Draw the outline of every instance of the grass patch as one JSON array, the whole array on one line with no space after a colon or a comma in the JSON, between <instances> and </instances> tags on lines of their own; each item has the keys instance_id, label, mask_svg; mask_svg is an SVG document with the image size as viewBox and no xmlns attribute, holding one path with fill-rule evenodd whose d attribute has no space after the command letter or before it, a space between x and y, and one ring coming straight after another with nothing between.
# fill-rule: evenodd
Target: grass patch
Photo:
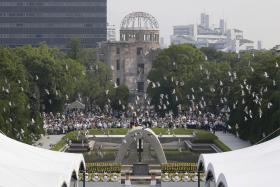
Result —
<instances>
[{"instance_id":1,"label":"grass patch","mask_svg":"<svg viewBox=\"0 0 280 187\"><path fill-rule=\"evenodd\" d=\"M197 132L196 130L196 137L194 141L193 139L193 143L210 143L215 144L219 149L220 147L220 150L224 152L231 151L231 149L229 147L219 140L217 136L207 131L198 130Z\"/></svg>"},{"instance_id":2,"label":"grass patch","mask_svg":"<svg viewBox=\"0 0 280 187\"><path fill-rule=\"evenodd\" d=\"M193 141L193 143L210 143L214 144L218 147L223 151L226 152L226 151L230 151L230 148L228 147L218 139L218 137L211 133L207 131L201 130L196 130L181 128L177 128L175 129L170 129L169 131L172 136L172 134L179 135L190 135L195 134L196 138ZM113 128L109 129L105 129L107 130L101 129L90 129L89 131L89 135L102 135L106 134L113 135L126 135L127 133L130 129L124 128ZM74 131L67 134L56 144L52 147L52 150L58 151L63 148L66 144L66 140L68 139L74 142L78 141L77 137L78 133L78 131ZM155 128L151 129L158 135L160 134L162 135L166 135L168 134L168 130L164 128Z\"/></svg>"},{"instance_id":3,"label":"grass patch","mask_svg":"<svg viewBox=\"0 0 280 187\"><path fill-rule=\"evenodd\" d=\"M215 139L213 143L218 147L224 152L232 151L231 150L231 149L217 138L218 139Z\"/></svg>"},{"instance_id":4,"label":"grass patch","mask_svg":"<svg viewBox=\"0 0 280 187\"><path fill-rule=\"evenodd\" d=\"M66 144L66 143L62 138L58 143L52 146L51 150L56 151L60 151Z\"/></svg>"},{"instance_id":5,"label":"grass patch","mask_svg":"<svg viewBox=\"0 0 280 187\"><path fill-rule=\"evenodd\" d=\"M77 139L78 132L77 131L73 131L73 132L68 133L56 144L50 149L54 151L59 151L66 145L67 141L67 139L72 140L70 141L75 142L79 141Z\"/></svg>"},{"instance_id":6,"label":"grass patch","mask_svg":"<svg viewBox=\"0 0 280 187\"><path fill-rule=\"evenodd\" d=\"M103 152L103 156L102 157L98 156L97 152L95 151L93 151L86 153L83 154L85 159L87 163L94 163L101 162L105 163L108 162L106 163L114 162L115 160L115 158L117 154L118 150L103 150L105 151L101 151Z\"/></svg>"},{"instance_id":7,"label":"grass patch","mask_svg":"<svg viewBox=\"0 0 280 187\"><path fill-rule=\"evenodd\" d=\"M173 132L175 135L189 135L193 134L193 130L189 129L181 128L177 128L175 129L170 129L169 131L172 136ZM154 128L152 129L155 133L155 134L159 135L160 134L164 135L168 135L168 129L162 128Z\"/></svg>"},{"instance_id":8,"label":"grass patch","mask_svg":"<svg viewBox=\"0 0 280 187\"><path fill-rule=\"evenodd\" d=\"M184 151L180 152L177 150L164 150L166 157L167 161L171 163L176 162L183 162L196 163L198 159L199 155L200 154L196 153L186 150L182 150Z\"/></svg>"},{"instance_id":9,"label":"grass patch","mask_svg":"<svg viewBox=\"0 0 280 187\"><path fill-rule=\"evenodd\" d=\"M109 129L105 129L107 130L101 129L90 129L89 131L89 135L102 135L106 134L107 136L107 134L112 135L123 135L127 134L127 133L129 129L125 128L111 128Z\"/></svg>"}]
</instances>

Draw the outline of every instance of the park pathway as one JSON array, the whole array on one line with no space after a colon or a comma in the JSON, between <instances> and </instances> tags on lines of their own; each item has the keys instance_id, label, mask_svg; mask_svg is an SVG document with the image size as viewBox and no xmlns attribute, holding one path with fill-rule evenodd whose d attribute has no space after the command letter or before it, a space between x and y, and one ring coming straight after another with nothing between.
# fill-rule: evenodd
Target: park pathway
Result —
<instances>
[{"instance_id":1,"label":"park pathway","mask_svg":"<svg viewBox=\"0 0 280 187\"><path fill-rule=\"evenodd\" d=\"M53 145L57 143L61 140L64 135L46 135L48 136L43 136L34 144L37 148L38 147L46 149L51 149L51 146L49 145Z\"/></svg>"},{"instance_id":2,"label":"park pathway","mask_svg":"<svg viewBox=\"0 0 280 187\"><path fill-rule=\"evenodd\" d=\"M239 138L233 135L234 134L220 132L216 132L215 134L220 140L221 141L226 145L232 150L236 150L244 148L251 146L250 142L242 140Z\"/></svg>"}]
</instances>

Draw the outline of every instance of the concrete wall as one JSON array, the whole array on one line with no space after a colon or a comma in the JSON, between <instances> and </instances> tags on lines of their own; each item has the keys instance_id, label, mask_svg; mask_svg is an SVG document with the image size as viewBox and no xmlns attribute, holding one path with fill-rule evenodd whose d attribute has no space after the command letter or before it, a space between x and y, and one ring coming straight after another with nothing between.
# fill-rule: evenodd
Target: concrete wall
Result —
<instances>
[{"instance_id":1,"label":"concrete wall","mask_svg":"<svg viewBox=\"0 0 280 187\"><path fill-rule=\"evenodd\" d=\"M112 68L113 72L113 82L116 83L118 78L120 81L120 85L126 85L129 89L131 94L144 94L139 92L137 82L144 82L144 92L146 92L147 84L147 75L151 69L153 60L154 60L159 52L160 47L159 42L130 41L121 41L119 42L105 42L101 43L101 46L99 50L99 55L100 60L106 63ZM140 70L139 66L144 66L144 72ZM120 64L120 67L118 71L117 67L117 60Z\"/></svg>"}]
</instances>

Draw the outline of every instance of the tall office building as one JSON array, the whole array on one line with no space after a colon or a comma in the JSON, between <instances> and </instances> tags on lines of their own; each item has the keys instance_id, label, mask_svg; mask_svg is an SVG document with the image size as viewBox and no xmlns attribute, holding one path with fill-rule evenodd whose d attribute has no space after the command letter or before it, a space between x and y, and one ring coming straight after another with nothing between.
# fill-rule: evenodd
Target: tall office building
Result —
<instances>
[{"instance_id":1,"label":"tall office building","mask_svg":"<svg viewBox=\"0 0 280 187\"><path fill-rule=\"evenodd\" d=\"M260 41L257 41L257 50L262 50L263 49L263 45L262 41L258 40Z\"/></svg>"},{"instance_id":2,"label":"tall office building","mask_svg":"<svg viewBox=\"0 0 280 187\"><path fill-rule=\"evenodd\" d=\"M226 24L224 19L220 19L219 27L221 32L224 33L226 32Z\"/></svg>"},{"instance_id":3,"label":"tall office building","mask_svg":"<svg viewBox=\"0 0 280 187\"><path fill-rule=\"evenodd\" d=\"M97 42L106 41L107 23L107 0L0 0L0 45L14 47L29 44L35 46L42 42L46 42L51 47L57 47L61 49L66 49L69 43L72 38L80 38L81 42L81 47L88 48L95 47L97 46Z\"/></svg>"},{"instance_id":4,"label":"tall office building","mask_svg":"<svg viewBox=\"0 0 280 187\"><path fill-rule=\"evenodd\" d=\"M245 38L242 30L236 29L231 29L227 28L227 25L224 19L220 19L219 24L209 27L210 23L209 22L209 15L202 13L201 16L201 24L179 25L173 27L173 34L171 37L171 43L176 45L181 44L185 44L185 43L194 45L199 48L205 47L209 47L214 48L221 51L231 51L235 52L251 50L255 48L254 42Z\"/></svg>"},{"instance_id":5,"label":"tall office building","mask_svg":"<svg viewBox=\"0 0 280 187\"><path fill-rule=\"evenodd\" d=\"M203 26L205 28L209 28L209 15L208 15L204 13L202 13L201 16L201 26Z\"/></svg>"},{"instance_id":6,"label":"tall office building","mask_svg":"<svg viewBox=\"0 0 280 187\"><path fill-rule=\"evenodd\" d=\"M107 41L116 41L116 30L115 25L113 25L107 24Z\"/></svg>"}]
</instances>

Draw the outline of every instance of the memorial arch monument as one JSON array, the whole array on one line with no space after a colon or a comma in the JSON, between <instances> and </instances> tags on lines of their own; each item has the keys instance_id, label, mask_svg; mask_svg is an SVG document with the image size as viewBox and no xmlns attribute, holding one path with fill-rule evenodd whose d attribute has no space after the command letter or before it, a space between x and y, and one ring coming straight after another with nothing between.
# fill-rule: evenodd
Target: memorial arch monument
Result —
<instances>
[{"instance_id":1,"label":"memorial arch monument","mask_svg":"<svg viewBox=\"0 0 280 187\"><path fill-rule=\"evenodd\" d=\"M115 162L120 163L122 163L125 157L125 156L129 150L130 145L140 140L142 140L139 142L142 142L149 143L154 150L156 154L157 158L160 163L160 164L167 163L166 157L161 144L158 138L158 137L151 129L147 128L139 127L135 127L128 132L123 141L117 155Z\"/></svg>"}]
</instances>

